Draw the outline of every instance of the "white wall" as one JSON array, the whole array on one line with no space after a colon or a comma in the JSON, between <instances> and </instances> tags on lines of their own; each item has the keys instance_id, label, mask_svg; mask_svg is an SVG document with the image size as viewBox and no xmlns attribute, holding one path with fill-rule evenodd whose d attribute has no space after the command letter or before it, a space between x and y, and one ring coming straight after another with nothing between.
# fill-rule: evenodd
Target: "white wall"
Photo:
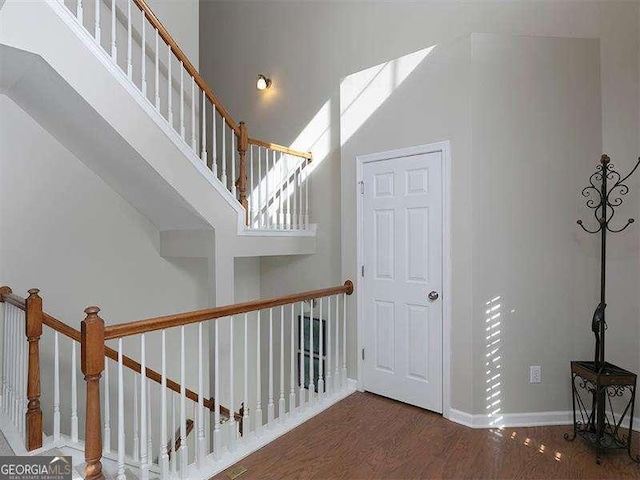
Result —
<instances>
[{"instance_id":1,"label":"white wall","mask_svg":"<svg viewBox=\"0 0 640 480\"><path fill-rule=\"evenodd\" d=\"M45 311L77 329L88 305L99 305L102 310L100 314L109 325L156 316L208 307L211 301L206 262L196 259L167 260L159 256L159 231L5 95L0 97L0 220L0 284L11 286L16 294L26 296L27 288L40 287ZM43 357L43 405L51 405L52 352L51 333L45 326ZM68 416L70 343L62 338L61 349L63 357L63 415ZM125 344L125 352L138 359L139 337ZM160 369L158 350L149 349L148 358L153 369ZM188 329L188 341L195 346L195 330ZM45 422L49 431L52 414L48 410L45 414ZM152 345L158 340L153 333L147 341ZM189 388L198 387L190 375ZM171 337L169 347L177 346ZM114 386L116 378L113 374L110 380ZM66 422L62 429L69 431ZM84 387L80 376L79 387ZM177 370L170 373L175 378Z\"/></svg>"},{"instance_id":2,"label":"white wall","mask_svg":"<svg viewBox=\"0 0 640 480\"><path fill-rule=\"evenodd\" d=\"M195 67L198 68L199 64L199 0L148 0L147 2L154 13L167 29L169 33L174 39Z\"/></svg>"},{"instance_id":3,"label":"white wall","mask_svg":"<svg viewBox=\"0 0 640 480\"><path fill-rule=\"evenodd\" d=\"M521 1L485 2L202 2L200 10L201 32L201 70L225 105L240 119L247 121L250 134L290 145L309 123L314 130L316 165L312 185L311 220L320 224L318 255L298 258L275 258L262 260L263 294L283 293L337 283L356 274L351 237L343 237L342 256L340 260L341 210L337 199L346 194L338 187L341 167L339 128L339 87L341 79L349 74L434 44L443 44L455 38L475 32L487 32L600 39L603 148L624 170L638 154L640 89L638 48L640 27L638 2ZM628 268L629 255L637 255L638 241L634 233L612 243L611 248L620 252L621 258L611 264L610 278L622 285L635 285L640 268ZM637 319L637 302L630 302L628 290L611 285L611 315ZM609 349L615 362L629 359L616 357L614 351L627 352L629 341L637 348L637 341L624 328L610 329ZM255 76L261 72L273 77L274 88L262 95L254 89ZM477 410L471 397L454 397L454 406L467 411ZM350 358L349 369L353 376L356 354ZM311 147L314 141L297 143L302 148ZM355 338L351 332L350 345L355 346ZM400 129L403 123L389 127Z\"/></svg>"}]
</instances>

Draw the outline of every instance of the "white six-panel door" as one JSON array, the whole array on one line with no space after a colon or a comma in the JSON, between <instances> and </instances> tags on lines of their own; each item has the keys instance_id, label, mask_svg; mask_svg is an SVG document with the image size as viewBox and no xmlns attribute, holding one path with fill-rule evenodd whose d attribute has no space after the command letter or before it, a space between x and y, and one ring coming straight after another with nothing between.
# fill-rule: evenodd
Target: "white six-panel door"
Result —
<instances>
[{"instance_id":1,"label":"white six-panel door","mask_svg":"<svg viewBox=\"0 0 640 480\"><path fill-rule=\"evenodd\" d=\"M443 278L443 151L394 157L364 163L362 171L363 188L361 245L364 270L363 284L362 317L364 356L362 381L365 390L438 412L442 412L443 312L442 296Z\"/></svg>"}]
</instances>

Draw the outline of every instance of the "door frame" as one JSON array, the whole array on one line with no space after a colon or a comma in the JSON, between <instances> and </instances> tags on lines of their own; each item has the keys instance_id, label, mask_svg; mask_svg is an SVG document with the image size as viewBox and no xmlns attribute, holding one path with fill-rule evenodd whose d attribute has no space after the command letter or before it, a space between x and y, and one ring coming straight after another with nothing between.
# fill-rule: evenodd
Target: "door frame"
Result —
<instances>
[{"instance_id":1,"label":"door frame","mask_svg":"<svg viewBox=\"0 0 640 480\"><path fill-rule=\"evenodd\" d=\"M440 142L356 156L356 180L357 210L356 214L357 230L357 279L356 285L357 303L357 376L358 390L364 391L365 387L363 381L363 361L361 353L364 346L364 322L363 318L364 280L361 274L364 252L363 237L363 203L364 199L360 189L363 178L364 164L374 162L437 152L441 152L443 161L442 170L443 214L443 258L442 264L443 272L442 353L442 414L444 418L450 418L451 368L451 335L452 331L451 320L452 304L451 267L451 165L450 144L449 140Z\"/></svg>"}]
</instances>

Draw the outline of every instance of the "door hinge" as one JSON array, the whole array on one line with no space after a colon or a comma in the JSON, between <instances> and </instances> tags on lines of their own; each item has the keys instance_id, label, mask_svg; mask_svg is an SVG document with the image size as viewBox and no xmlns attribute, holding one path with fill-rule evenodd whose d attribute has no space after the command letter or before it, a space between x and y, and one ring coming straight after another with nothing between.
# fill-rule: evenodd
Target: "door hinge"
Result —
<instances>
[{"instance_id":1,"label":"door hinge","mask_svg":"<svg viewBox=\"0 0 640 480\"><path fill-rule=\"evenodd\" d=\"M362 360L366 359L365 358L365 350L363 347L362 352Z\"/></svg>"},{"instance_id":2,"label":"door hinge","mask_svg":"<svg viewBox=\"0 0 640 480\"><path fill-rule=\"evenodd\" d=\"M364 277L365 271L365 267L363 264L361 267L361 277Z\"/></svg>"},{"instance_id":3,"label":"door hinge","mask_svg":"<svg viewBox=\"0 0 640 480\"><path fill-rule=\"evenodd\" d=\"M360 186L360 194L363 195L364 193L364 181L361 181L359 182Z\"/></svg>"}]
</instances>

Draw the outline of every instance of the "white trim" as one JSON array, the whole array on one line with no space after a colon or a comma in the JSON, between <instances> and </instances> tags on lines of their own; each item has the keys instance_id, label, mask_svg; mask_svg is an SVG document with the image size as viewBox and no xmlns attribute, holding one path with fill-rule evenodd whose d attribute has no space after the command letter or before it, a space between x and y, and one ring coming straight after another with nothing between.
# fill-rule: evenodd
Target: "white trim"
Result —
<instances>
[{"instance_id":1,"label":"white trim","mask_svg":"<svg viewBox=\"0 0 640 480\"><path fill-rule=\"evenodd\" d=\"M356 156L356 180L357 210L356 214L357 248L356 292L357 298L357 389L364 392L364 385L362 376L363 366L362 356L364 324L362 316L363 312L363 295L364 283L360 271L363 261L363 195L359 193L360 183L363 179L363 168L365 163L397 158L438 152L442 153L443 164L442 175L443 217L443 259L442 263L443 271L443 287L442 372L442 414L444 418L450 418L451 412L451 345L452 283L451 270L451 164L450 141L444 141L365 155Z\"/></svg>"},{"instance_id":2,"label":"white trim","mask_svg":"<svg viewBox=\"0 0 640 480\"><path fill-rule=\"evenodd\" d=\"M316 236L317 228L317 224L310 224L308 229L297 229L293 230L287 229L269 229L249 228L243 225L243 229L239 232L239 235L244 236L273 237L277 236L278 237L288 236L295 237L311 237Z\"/></svg>"},{"instance_id":3,"label":"white trim","mask_svg":"<svg viewBox=\"0 0 640 480\"><path fill-rule=\"evenodd\" d=\"M555 411L503 414L497 422L496 417L492 417L486 414L472 414L451 408L450 413L449 420L462 425L476 429L489 428L499 428L504 427L508 428L525 427L573 425L573 415L572 411ZM640 418L634 418L634 431L640 431Z\"/></svg>"}]
</instances>

